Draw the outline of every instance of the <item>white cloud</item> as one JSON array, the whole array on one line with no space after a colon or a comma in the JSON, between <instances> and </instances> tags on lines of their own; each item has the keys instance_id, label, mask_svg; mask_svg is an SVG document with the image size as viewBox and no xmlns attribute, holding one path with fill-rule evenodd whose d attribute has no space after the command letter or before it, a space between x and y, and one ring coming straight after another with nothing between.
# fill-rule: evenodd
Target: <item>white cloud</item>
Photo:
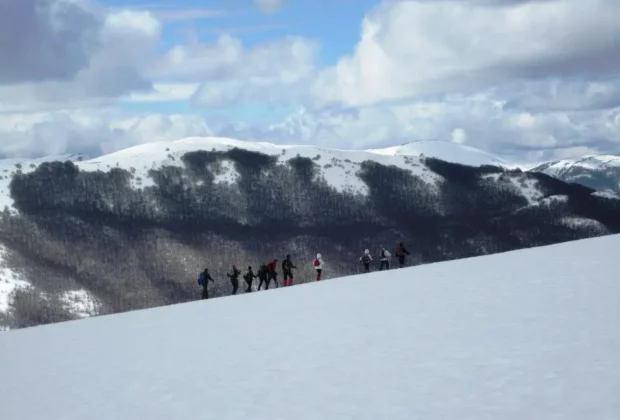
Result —
<instances>
[{"instance_id":1,"label":"white cloud","mask_svg":"<svg viewBox=\"0 0 620 420\"><path fill-rule=\"evenodd\" d=\"M173 46L163 53L157 51L162 39L162 19L183 20L214 13L205 9L158 9L157 13L134 9L102 9L84 0L45 0L49 7L43 15L32 15L32 6L44 0L24 0L8 16L0 3L0 61L13 60L0 70L0 153L16 156L69 152L104 153L144 142L210 134L284 143L312 143L329 147L368 148L426 139L456 141L519 159L541 160L585 152L620 150L620 43L620 3L612 0L385 0L367 15L361 27L360 41L353 51L329 68L317 69L319 45L315 40L299 37L275 38L250 47L232 35L221 35L212 43L195 42ZM132 114L113 108L121 102L155 103L187 100L199 108L252 104L277 109L298 105L300 110L279 122L251 123L188 115ZM1 40L20 37L21 27L31 30L21 42L32 49L21 52ZM32 52L57 49L54 56Z\"/></svg>"},{"instance_id":2,"label":"white cloud","mask_svg":"<svg viewBox=\"0 0 620 420\"><path fill-rule=\"evenodd\" d=\"M521 78L544 78L548 76L606 74L620 71L620 2L613 0L586 0L523 2L517 4L489 6L461 1L385 1L364 18L360 41L352 55L341 58L335 66L326 70L314 85L314 92L319 101L354 106L374 104L382 101L407 98L422 94L452 92L469 92Z\"/></svg>"},{"instance_id":3,"label":"white cloud","mask_svg":"<svg viewBox=\"0 0 620 420\"><path fill-rule=\"evenodd\" d=\"M283 7L286 1L284 0L254 0L254 2L258 8L262 11L267 13L271 13L276 11Z\"/></svg>"},{"instance_id":4,"label":"white cloud","mask_svg":"<svg viewBox=\"0 0 620 420\"><path fill-rule=\"evenodd\" d=\"M2 141L1 154L6 157L34 157L67 153L82 153L92 156L96 156L139 144L163 140L173 140L188 136L206 136L214 133L202 117L193 115L163 114L143 114L135 115L112 108L97 109L67 110L47 112L0 114L0 137Z\"/></svg>"},{"instance_id":5,"label":"white cloud","mask_svg":"<svg viewBox=\"0 0 620 420\"><path fill-rule=\"evenodd\" d=\"M268 102L288 102L301 99L302 93L306 91L307 80L313 73L319 45L313 41L298 37L286 37L271 42L260 44L251 49L246 49L240 39L227 35L222 35L213 43L194 44L174 47L162 58L153 70L153 77L168 77L173 79L199 81L200 85L192 99L195 106L221 106L255 101Z\"/></svg>"}]
</instances>

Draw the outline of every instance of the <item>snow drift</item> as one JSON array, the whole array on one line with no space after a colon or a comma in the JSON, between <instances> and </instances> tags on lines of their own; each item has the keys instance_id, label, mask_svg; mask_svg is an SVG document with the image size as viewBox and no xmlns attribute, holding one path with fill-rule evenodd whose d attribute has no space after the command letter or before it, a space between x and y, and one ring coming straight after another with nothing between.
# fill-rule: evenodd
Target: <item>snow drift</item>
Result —
<instances>
[{"instance_id":1,"label":"snow drift","mask_svg":"<svg viewBox=\"0 0 620 420\"><path fill-rule=\"evenodd\" d=\"M620 284L617 280L620 234L519 251L331 280L264 292L12 331L0 336L0 418L8 420L61 419L123 420L148 419L434 419L620 419Z\"/></svg>"}]
</instances>

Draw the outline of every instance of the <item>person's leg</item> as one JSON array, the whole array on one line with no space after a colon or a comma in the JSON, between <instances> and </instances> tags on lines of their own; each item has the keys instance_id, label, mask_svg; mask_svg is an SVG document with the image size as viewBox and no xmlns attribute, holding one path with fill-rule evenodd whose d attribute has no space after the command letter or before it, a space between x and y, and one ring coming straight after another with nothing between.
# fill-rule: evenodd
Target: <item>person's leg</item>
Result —
<instances>
[{"instance_id":1,"label":"person's leg","mask_svg":"<svg viewBox=\"0 0 620 420\"><path fill-rule=\"evenodd\" d=\"M320 269L316 269L317 275L317 276L316 280L319 281L321 280L321 276L322 270Z\"/></svg>"},{"instance_id":2,"label":"person's leg","mask_svg":"<svg viewBox=\"0 0 620 420\"><path fill-rule=\"evenodd\" d=\"M284 271L283 274L283 280L282 285L283 287L287 287L288 285L289 273L288 271Z\"/></svg>"},{"instance_id":3,"label":"person's leg","mask_svg":"<svg viewBox=\"0 0 620 420\"><path fill-rule=\"evenodd\" d=\"M232 283L233 287L233 291L232 294L235 295L236 295L238 288L238 280L233 280Z\"/></svg>"},{"instance_id":4,"label":"person's leg","mask_svg":"<svg viewBox=\"0 0 620 420\"><path fill-rule=\"evenodd\" d=\"M366 274L367 273L370 271L369 267L371 266L368 264L364 264L364 268Z\"/></svg>"},{"instance_id":5,"label":"person's leg","mask_svg":"<svg viewBox=\"0 0 620 420\"><path fill-rule=\"evenodd\" d=\"M292 286L294 280L292 271L289 271L288 274L289 277L287 286Z\"/></svg>"},{"instance_id":6,"label":"person's leg","mask_svg":"<svg viewBox=\"0 0 620 420\"><path fill-rule=\"evenodd\" d=\"M202 295L202 299L208 299L208 291L207 287L203 287Z\"/></svg>"}]
</instances>

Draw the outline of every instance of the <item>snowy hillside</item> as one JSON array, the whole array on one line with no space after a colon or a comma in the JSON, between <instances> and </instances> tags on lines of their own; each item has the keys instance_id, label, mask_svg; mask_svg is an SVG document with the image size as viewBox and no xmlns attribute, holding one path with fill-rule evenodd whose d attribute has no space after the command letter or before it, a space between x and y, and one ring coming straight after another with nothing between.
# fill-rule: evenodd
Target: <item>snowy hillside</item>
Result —
<instances>
[{"instance_id":1,"label":"snowy hillside","mask_svg":"<svg viewBox=\"0 0 620 420\"><path fill-rule=\"evenodd\" d=\"M340 150L301 145L279 145L261 142L249 142L227 138L213 137L193 137L174 141L166 141L147 143L89 160L83 160L78 156L53 156L41 159L24 161L13 159L0 161L0 169L5 175L0 177L0 210L7 206L11 209L12 202L9 191L10 175L19 169L24 173L32 172L43 161L68 160L75 161L80 169L90 171L99 170L106 171L116 167L132 171L134 175L132 185L137 188L141 188L153 185L153 181L148 174L149 170L160 168L164 165L183 166L181 158L185 153L202 150L209 151L227 151L233 148L239 148L278 157L281 163L297 156L309 158L322 167L321 175L339 191L349 191L367 194L369 189L356 174L361 161L372 160L385 165L392 165L409 170L431 184L441 179L427 170L420 160L420 156L433 157L450 162L476 166L489 164L508 167L508 163L487 153L472 147L449 142L430 141L413 143L382 149L366 150ZM235 183L239 177L231 161L223 163L215 182Z\"/></svg>"},{"instance_id":2,"label":"snowy hillside","mask_svg":"<svg viewBox=\"0 0 620 420\"><path fill-rule=\"evenodd\" d=\"M514 165L507 161L484 151L470 146L448 141L419 141L381 149L371 149L370 152L382 155L390 155L395 156L399 155L410 156L423 156L432 157L450 162L473 166L488 165L493 165L505 167L513 167Z\"/></svg>"},{"instance_id":3,"label":"snowy hillside","mask_svg":"<svg viewBox=\"0 0 620 420\"><path fill-rule=\"evenodd\" d=\"M567 182L572 182L581 184L600 191L605 191L618 194L620 191L620 156L610 155L588 155L579 158L556 161L543 164L530 170L535 171L542 172Z\"/></svg>"},{"instance_id":4,"label":"snowy hillside","mask_svg":"<svg viewBox=\"0 0 620 420\"><path fill-rule=\"evenodd\" d=\"M503 420L526 419L599 420L620 418L620 283L612 273L620 272L620 235L387 272L355 276L238 297L198 302L15 331L0 335L0 418L10 420L71 419L111 420L160 419L342 419L439 420L450 419Z\"/></svg>"},{"instance_id":5,"label":"snowy hillside","mask_svg":"<svg viewBox=\"0 0 620 420\"><path fill-rule=\"evenodd\" d=\"M9 185L13 176L17 173L26 173L34 171L42 162L63 161L67 161L77 162L83 159L83 156L74 154L66 154L62 155L51 155L46 157L33 159L22 159L18 158L0 159L0 212L7 206L10 208L12 204L12 200L10 197Z\"/></svg>"},{"instance_id":6,"label":"snowy hillside","mask_svg":"<svg viewBox=\"0 0 620 420\"><path fill-rule=\"evenodd\" d=\"M228 296L231 292L227 274L232 264L256 266L291 253L296 261L308 259L318 251L339 256L330 263L332 276L356 274L358 253L368 247L375 256L382 244L392 249L398 240L409 244L412 266L620 232L620 201L579 186L565 184L545 175L489 165L494 159L460 145L414 143L384 150L343 150L246 142L223 138L189 138L177 141L149 143L90 160L44 162L25 164L5 162L14 174L3 180L4 202L12 211L0 213L0 243L5 251L1 256L0 287L0 324L14 329L99 314L109 314L197 300L196 273L208 265L216 281L212 297ZM470 163L487 163L479 166L467 166L429 157L433 154ZM302 267L299 280L310 278L312 267Z\"/></svg>"}]
</instances>

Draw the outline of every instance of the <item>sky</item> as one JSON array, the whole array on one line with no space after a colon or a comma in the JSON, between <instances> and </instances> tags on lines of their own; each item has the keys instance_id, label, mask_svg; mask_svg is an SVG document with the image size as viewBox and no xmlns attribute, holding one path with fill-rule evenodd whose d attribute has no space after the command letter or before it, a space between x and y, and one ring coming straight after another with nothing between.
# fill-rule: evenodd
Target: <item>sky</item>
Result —
<instances>
[{"instance_id":1,"label":"sky","mask_svg":"<svg viewBox=\"0 0 620 420\"><path fill-rule=\"evenodd\" d=\"M352 149L376 148L423 140L456 141L517 161L535 162L596 153L620 153L620 2L616 0L117 0L0 0L0 155L6 157L30 157L79 152L93 157L147 142L178 139L188 136L224 136L243 140Z\"/></svg>"}]
</instances>

